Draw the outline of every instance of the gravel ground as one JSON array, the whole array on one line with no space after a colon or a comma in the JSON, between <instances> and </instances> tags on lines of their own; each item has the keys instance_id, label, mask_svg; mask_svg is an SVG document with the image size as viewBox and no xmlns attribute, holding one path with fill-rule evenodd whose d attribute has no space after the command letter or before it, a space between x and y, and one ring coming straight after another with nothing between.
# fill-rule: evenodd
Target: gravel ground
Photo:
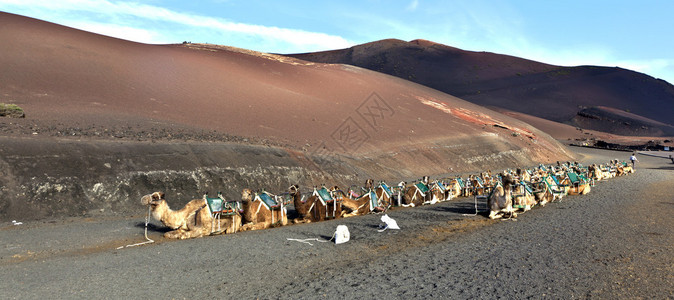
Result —
<instances>
[{"instance_id":1,"label":"gravel ground","mask_svg":"<svg viewBox=\"0 0 674 300\"><path fill-rule=\"evenodd\" d=\"M271 298L327 299L378 298L552 298L556 299L591 298L674 298L674 217L674 195L670 192L674 182L674 166L666 159L640 155L636 174L600 182L588 196L568 196L561 202L527 212L514 221L489 220L483 215L463 216L474 212L472 199L462 198L441 204L411 209L394 209L389 214L403 229L377 232L380 215L375 215L183 241L167 241L160 237L164 230L155 221L149 225L149 234L157 243L116 250L120 246L143 241L143 212L126 219L73 219L1 227L0 232L4 246L0 248L0 297L4 299L79 298ZM338 224L348 225L352 240L340 245L312 241L313 245L287 240L313 238L328 240ZM628 153L573 148L586 156L584 162L605 162L613 158L627 159Z\"/></svg>"}]
</instances>

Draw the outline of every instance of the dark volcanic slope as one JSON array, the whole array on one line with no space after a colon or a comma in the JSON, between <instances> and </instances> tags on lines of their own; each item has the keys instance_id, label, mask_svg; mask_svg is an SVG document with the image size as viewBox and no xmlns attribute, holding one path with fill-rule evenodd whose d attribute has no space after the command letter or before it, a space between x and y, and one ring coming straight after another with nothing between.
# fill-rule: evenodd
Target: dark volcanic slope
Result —
<instances>
[{"instance_id":1,"label":"dark volcanic slope","mask_svg":"<svg viewBox=\"0 0 674 300\"><path fill-rule=\"evenodd\" d=\"M667 124L674 124L674 86L664 81L633 71L617 68L590 66L564 67L545 64L515 57L485 52L471 52L423 40L407 42L399 40L382 40L345 49L323 52L288 55L310 61L350 64L396 76L434 88L480 105L500 107L560 122L570 123L581 107L604 106L627 111L637 115Z\"/></svg>"},{"instance_id":2,"label":"dark volcanic slope","mask_svg":"<svg viewBox=\"0 0 674 300\"><path fill-rule=\"evenodd\" d=\"M625 111L607 107L599 106L587 108L580 110L573 120L572 124L582 128L586 128L604 132L611 132L629 136L674 136L674 126L666 124L636 115Z\"/></svg>"}]
</instances>

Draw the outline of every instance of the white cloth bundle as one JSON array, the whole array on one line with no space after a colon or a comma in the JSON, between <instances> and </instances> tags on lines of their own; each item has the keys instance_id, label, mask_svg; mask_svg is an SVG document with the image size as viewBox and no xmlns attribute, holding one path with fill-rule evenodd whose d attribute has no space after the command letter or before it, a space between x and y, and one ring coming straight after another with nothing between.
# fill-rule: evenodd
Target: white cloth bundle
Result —
<instances>
[{"instance_id":1,"label":"white cloth bundle","mask_svg":"<svg viewBox=\"0 0 674 300\"><path fill-rule=\"evenodd\" d=\"M334 234L334 238L335 244L340 244L349 241L350 237L350 233L346 225L338 225Z\"/></svg>"},{"instance_id":2,"label":"white cloth bundle","mask_svg":"<svg viewBox=\"0 0 674 300\"><path fill-rule=\"evenodd\" d=\"M387 229L400 229L396 221L388 216L387 214L386 214L381 217L381 221L385 223L385 225L383 229L377 231L381 232L385 231Z\"/></svg>"}]
</instances>

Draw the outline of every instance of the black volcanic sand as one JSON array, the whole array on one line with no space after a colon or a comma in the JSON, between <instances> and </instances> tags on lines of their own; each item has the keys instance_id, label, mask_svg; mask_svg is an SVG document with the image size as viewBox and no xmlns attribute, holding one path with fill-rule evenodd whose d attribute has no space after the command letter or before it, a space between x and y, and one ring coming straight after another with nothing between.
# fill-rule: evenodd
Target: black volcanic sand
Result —
<instances>
[{"instance_id":1,"label":"black volcanic sand","mask_svg":"<svg viewBox=\"0 0 674 300\"><path fill-rule=\"evenodd\" d=\"M0 249L0 295L3 299L56 298L261 298L342 299L365 298L545 298L563 299L582 298L670 298L674 297L674 197L674 166L668 160L640 155L636 174L600 182L587 196L568 196L561 202L527 212L514 221L489 220L483 215L471 217L461 215L474 212L471 199L464 198L441 204L411 209L395 209L389 213L403 229L377 232L380 215L374 215L182 241L169 241L162 238L163 228L154 220L150 225L150 235L157 243L117 250L118 246L143 241L144 211L139 207L138 215L125 219L71 219L0 227L3 245ZM311 241L313 245L286 240L312 238L329 239L338 224L348 225L352 240L340 245ZM585 155L585 162L604 162L614 158L626 159L629 153L573 148Z\"/></svg>"}]
</instances>

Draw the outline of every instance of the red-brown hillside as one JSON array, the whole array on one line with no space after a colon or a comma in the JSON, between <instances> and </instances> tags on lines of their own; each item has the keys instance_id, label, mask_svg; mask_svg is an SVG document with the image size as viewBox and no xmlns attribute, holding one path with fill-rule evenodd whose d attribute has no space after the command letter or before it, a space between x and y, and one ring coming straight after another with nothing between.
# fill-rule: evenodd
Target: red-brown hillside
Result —
<instances>
[{"instance_id":1,"label":"red-brown hillside","mask_svg":"<svg viewBox=\"0 0 674 300\"><path fill-rule=\"evenodd\" d=\"M403 168L413 168L420 163L426 165L415 171L439 173L450 168L440 162L452 159L453 151L446 150L449 145L458 149L476 148L472 154L458 150L452 164L477 166L491 157L496 160L504 156L521 163L558 159L567 155L562 146L547 135L522 122L432 89L384 74L346 65L313 63L287 57L213 45L194 44L174 45L147 45L111 38L3 12L0 16L0 101L19 104L25 111L28 121L41 125L40 129L66 127L98 128L128 124L130 129L171 131L177 128L190 128L216 132L258 141L263 140L309 153L365 157L373 163L382 163L395 156Z\"/></svg>"},{"instance_id":2,"label":"red-brown hillside","mask_svg":"<svg viewBox=\"0 0 674 300\"><path fill-rule=\"evenodd\" d=\"M595 123L591 120L582 120L583 114L577 114L585 107L603 106L621 110L626 110L636 115L669 125L674 124L674 86L664 81L636 72L619 68L589 66L567 67L555 66L510 56L484 52L471 52L423 40L407 42L399 40L383 40L340 50L292 55L288 56L316 62L349 64L389 74L431 87L480 105L499 107L559 122L582 126ZM636 127L626 130L615 128L613 132L623 134L639 134L644 131ZM648 130L649 134L656 132L668 132L669 128L663 128L657 126ZM612 120L621 124L626 119ZM641 123L636 120L628 123Z\"/></svg>"}]
</instances>

